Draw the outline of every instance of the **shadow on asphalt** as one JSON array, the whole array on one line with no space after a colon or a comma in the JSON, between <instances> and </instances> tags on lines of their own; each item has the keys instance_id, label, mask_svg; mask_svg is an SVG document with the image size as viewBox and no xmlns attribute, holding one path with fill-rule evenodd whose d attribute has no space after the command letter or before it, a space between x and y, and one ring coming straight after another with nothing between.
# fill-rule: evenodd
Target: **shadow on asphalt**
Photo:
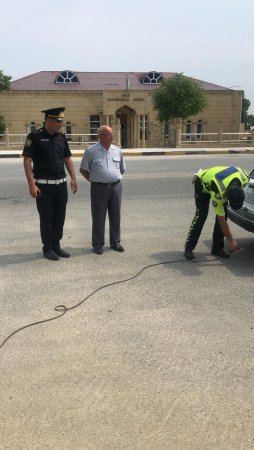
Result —
<instances>
[{"instance_id":1,"label":"shadow on asphalt","mask_svg":"<svg viewBox=\"0 0 254 450\"><path fill-rule=\"evenodd\" d=\"M178 252L174 251L175 252L166 251L150 255L154 258L159 262L164 263L164 267L170 270L176 270L181 271L184 275L189 276L201 276L204 270L204 266L207 267L213 267L221 262L216 258L212 257L209 252L209 254L200 254L196 253L196 259L192 261L188 261L184 258L183 251Z\"/></svg>"},{"instance_id":2,"label":"shadow on asphalt","mask_svg":"<svg viewBox=\"0 0 254 450\"><path fill-rule=\"evenodd\" d=\"M177 252L166 251L150 255L159 262L165 262L164 267L170 270L174 269L180 271L185 275L192 276L198 276L202 275L204 271L204 267L224 266L233 273L236 277L253 277L254 269L254 243L253 239L237 239L241 251L231 255L229 259L224 259L218 258L210 254L211 240L203 241L203 242L209 249L209 253L203 253L198 251L198 245L195 251L195 261L188 261L184 259L183 251Z\"/></svg>"},{"instance_id":3,"label":"shadow on asphalt","mask_svg":"<svg viewBox=\"0 0 254 450\"><path fill-rule=\"evenodd\" d=\"M36 261L41 259L45 262L42 252L37 252L29 254L25 253L15 254L10 254L0 255L0 266L14 265L19 264L30 263L28 262ZM75 257L84 255L92 253L92 249L90 247L89 249L81 247L79 248L71 248L67 246L63 246L63 248L71 253L71 257Z\"/></svg>"}]
</instances>

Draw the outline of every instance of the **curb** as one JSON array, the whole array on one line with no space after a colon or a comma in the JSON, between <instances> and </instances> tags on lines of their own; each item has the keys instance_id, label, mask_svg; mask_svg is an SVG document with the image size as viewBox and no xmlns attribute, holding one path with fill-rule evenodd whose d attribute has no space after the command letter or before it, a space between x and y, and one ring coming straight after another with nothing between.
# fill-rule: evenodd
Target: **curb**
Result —
<instances>
[{"instance_id":1,"label":"curb","mask_svg":"<svg viewBox=\"0 0 254 450\"><path fill-rule=\"evenodd\" d=\"M1 152L0 153L0 158L20 158L21 156L21 154L17 153L6 154Z\"/></svg>"},{"instance_id":2,"label":"curb","mask_svg":"<svg viewBox=\"0 0 254 450\"><path fill-rule=\"evenodd\" d=\"M215 149L211 148L211 149L191 149L182 150L184 149L163 150L139 151L133 150L135 151L122 150L123 156L168 156L191 155L219 154L254 154L254 148L249 148L241 149L235 148L231 149L223 148L219 149ZM22 158L22 151L0 151L0 158ZM72 157L82 157L84 153L84 150L76 152L73 149L72 153Z\"/></svg>"}]
</instances>

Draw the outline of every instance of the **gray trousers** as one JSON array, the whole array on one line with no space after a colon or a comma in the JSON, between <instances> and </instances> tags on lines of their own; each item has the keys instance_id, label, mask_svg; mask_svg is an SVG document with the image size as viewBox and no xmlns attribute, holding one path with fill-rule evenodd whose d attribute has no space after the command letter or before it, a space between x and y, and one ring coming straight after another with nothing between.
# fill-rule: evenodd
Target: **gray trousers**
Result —
<instances>
[{"instance_id":1,"label":"gray trousers","mask_svg":"<svg viewBox=\"0 0 254 450\"><path fill-rule=\"evenodd\" d=\"M109 232L110 246L114 246L120 242L120 215L121 211L122 189L121 180L116 186L109 186L101 184L91 183L91 202L92 224L92 243L93 247L103 247L105 243L105 223L107 211L108 211L109 223Z\"/></svg>"}]
</instances>

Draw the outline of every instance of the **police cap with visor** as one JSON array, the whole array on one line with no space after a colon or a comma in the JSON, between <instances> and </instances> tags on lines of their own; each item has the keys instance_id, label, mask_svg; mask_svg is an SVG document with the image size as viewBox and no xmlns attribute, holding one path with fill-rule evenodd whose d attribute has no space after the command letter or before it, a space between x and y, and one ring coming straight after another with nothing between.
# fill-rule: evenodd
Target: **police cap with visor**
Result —
<instances>
[{"instance_id":1,"label":"police cap with visor","mask_svg":"<svg viewBox=\"0 0 254 450\"><path fill-rule=\"evenodd\" d=\"M54 108L41 111L41 112L45 114L45 119L47 118L51 118L56 120L62 123L64 116L65 107L57 107L59 108Z\"/></svg>"}]
</instances>

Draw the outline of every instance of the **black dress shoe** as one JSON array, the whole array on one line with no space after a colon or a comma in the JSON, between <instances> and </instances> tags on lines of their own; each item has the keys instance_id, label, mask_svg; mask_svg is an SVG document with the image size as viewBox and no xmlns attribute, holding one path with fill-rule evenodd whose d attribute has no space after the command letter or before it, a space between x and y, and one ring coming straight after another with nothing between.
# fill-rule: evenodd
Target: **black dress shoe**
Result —
<instances>
[{"instance_id":1,"label":"black dress shoe","mask_svg":"<svg viewBox=\"0 0 254 450\"><path fill-rule=\"evenodd\" d=\"M117 244L113 246L111 246L111 250L112 249L119 252L124 252L124 248L120 243L118 244Z\"/></svg>"},{"instance_id":2,"label":"black dress shoe","mask_svg":"<svg viewBox=\"0 0 254 450\"><path fill-rule=\"evenodd\" d=\"M191 260L195 259L195 257L192 250L191 249L186 247L184 252L184 256L187 260Z\"/></svg>"},{"instance_id":3,"label":"black dress shoe","mask_svg":"<svg viewBox=\"0 0 254 450\"><path fill-rule=\"evenodd\" d=\"M226 259L230 257L231 256L222 249L212 249L211 254L215 256L219 256L218 257Z\"/></svg>"},{"instance_id":4,"label":"black dress shoe","mask_svg":"<svg viewBox=\"0 0 254 450\"><path fill-rule=\"evenodd\" d=\"M53 250L57 255L64 258L68 258L70 257L70 253L64 250L59 247L54 247Z\"/></svg>"},{"instance_id":5,"label":"black dress shoe","mask_svg":"<svg viewBox=\"0 0 254 450\"><path fill-rule=\"evenodd\" d=\"M103 248L99 247L94 247L93 250L93 252L99 255L102 255L103 253Z\"/></svg>"},{"instance_id":6,"label":"black dress shoe","mask_svg":"<svg viewBox=\"0 0 254 450\"><path fill-rule=\"evenodd\" d=\"M46 259L50 260L55 261L59 260L59 256L57 255L53 249L49 249L47 250L43 250L43 254Z\"/></svg>"}]
</instances>

